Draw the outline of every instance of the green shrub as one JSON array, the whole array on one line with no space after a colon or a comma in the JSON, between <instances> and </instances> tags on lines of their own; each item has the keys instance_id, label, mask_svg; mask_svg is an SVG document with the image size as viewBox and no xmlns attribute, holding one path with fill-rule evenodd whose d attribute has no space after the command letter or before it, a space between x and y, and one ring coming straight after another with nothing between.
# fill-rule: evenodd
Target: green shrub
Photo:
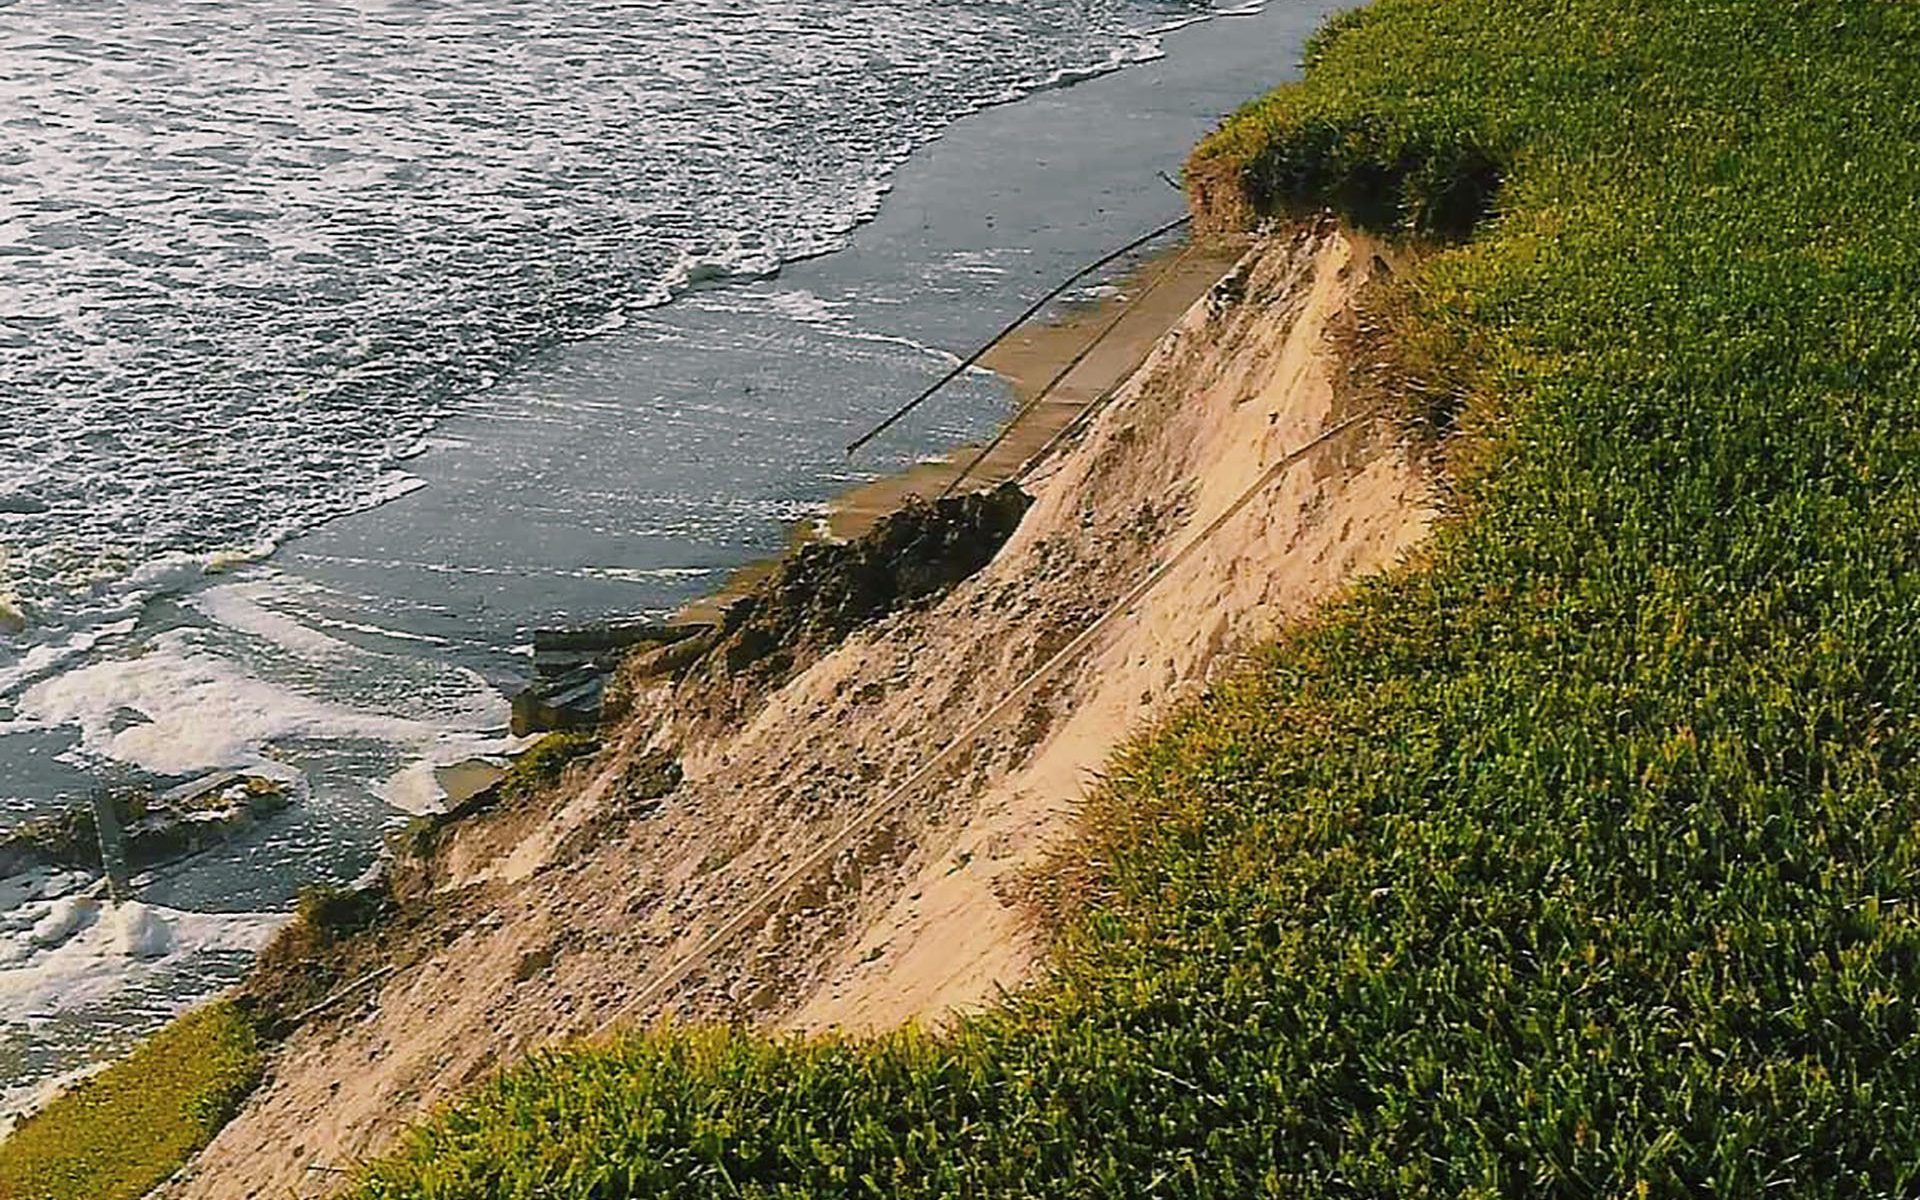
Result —
<instances>
[{"instance_id":1,"label":"green shrub","mask_svg":"<svg viewBox=\"0 0 1920 1200\"><path fill-rule=\"evenodd\" d=\"M373 927L388 910L391 899L384 888L358 890L327 885L310 885L299 890L294 915L275 935L259 955L259 966L268 972L295 969L322 957L335 945Z\"/></svg>"},{"instance_id":2,"label":"green shrub","mask_svg":"<svg viewBox=\"0 0 1920 1200\"><path fill-rule=\"evenodd\" d=\"M1920 312L1920 6L1847 0L1384 0L1314 45L1308 77L1245 109L1199 150L1190 179L1229 184L1265 212L1329 202L1375 225L1470 234L1405 278L1398 335L1451 351L1480 452L1421 568L1380 581L1276 647L1261 668L1132 749L1091 804L1084 857L1105 867L1094 903L1067 926L1047 981L944 1035L801 1043L728 1032L669 1032L542 1060L481 1091L367 1173L358 1196L1910 1196L1920 1192Z\"/></svg>"},{"instance_id":3,"label":"green shrub","mask_svg":"<svg viewBox=\"0 0 1920 1200\"><path fill-rule=\"evenodd\" d=\"M232 1004L218 1001L195 1010L169 1024L123 1060L77 1084L0 1141L0 1195L13 1200L128 1200L144 1194L180 1167L228 1120L261 1077L261 1056L253 1028Z\"/></svg>"},{"instance_id":4,"label":"green shrub","mask_svg":"<svg viewBox=\"0 0 1920 1200\"><path fill-rule=\"evenodd\" d=\"M443 823L438 814L428 814L411 817L403 827L390 837L389 844L398 857L420 859L430 857L438 846Z\"/></svg>"},{"instance_id":5,"label":"green shrub","mask_svg":"<svg viewBox=\"0 0 1920 1200\"><path fill-rule=\"evenodd\" d=\"M311 885L300 889L296 900L295 920L318 938L329 940L363 931L377 919L385 905L385 894L377 889L361 890L324 885Z\"/></svg>"},{"instance_id":6,"label":"green shrub","mask_svg":"<svg viewBox=\"0 0 1920 1200\"><path fill-rule=\"evenodd\" d=\"M357 974L385 964L384 951L378 936L384 922L392 918L398 906L385 876L377 887L354 889L317 885L300 889L294 915L261 950L253 970L234 997L263 1038L276 1041L290 1034L303 1014Z\"/></svg>"}]
</instances>

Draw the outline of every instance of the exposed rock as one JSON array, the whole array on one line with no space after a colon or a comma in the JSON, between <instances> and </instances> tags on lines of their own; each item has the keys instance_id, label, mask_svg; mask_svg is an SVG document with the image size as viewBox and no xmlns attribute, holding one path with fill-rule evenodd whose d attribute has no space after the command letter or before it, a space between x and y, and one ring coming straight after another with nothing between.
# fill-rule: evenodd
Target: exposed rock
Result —
<instances>
[{"instance_id":1,"label":"exposed rock","mask_svg":"<svg viewBox=\"0 0 1920 1200\"><path fill-rule=\"evenodd\" d=\"M929 501L914 499L854 541L809 543L779 565L764 581L729 607L719 625L687 641L630 658L620 671L622 691L650 679L673 677L675 714L699 726L735 721L751 703L827 653L854 631L896 611L932 601L983 568L1017 528L1032 500L1016 484L1006 483L992 490Z\"/></svg>"},{"instance_id":2,"label":"exposed rock","mask_svg":"<svg viewBox=\"0 0 1920 1200\"><path fill-rule=\"evenodd\" d=\"M535 630L532 640L536 669L546 673L555 673L554 664L563 670L584 661L646 645L661 645L675 643L697 630L690 627L637 621L633 622L597 623L555 630Z\"/></svg>"},{"instance_id":3,"label":"exposed rock","mask_svg":"<svg viewBox=\"0 0 1920 1200\"><path fill-rule=\"evenodd\" d=\"M599 723L607 684L613 668L611 664L589 662L553 679L538 681L515 695L511 702L510 732L517 738L537 732L553 732L589 728Z\"/></svg>"},{"instance_id":4,"label":"exposed rock","mask_svg":"<svg viewBox=\"0 0 1920 1200\"><path fill-rule=\"evenodd\" d=\"M590 728L601 721L608 682L623 657L631 653L659 652L696 639L710 627L699 625L666 625L649 622L598 624L563 630L535 631L533 645L537 680L511 699L511 731L515 737L536 733Z\"/></svg>"},{"instance_id":5,"label":"exposed rock","mask_svg":"<svg viewBox=\"0 0 1920 1200\"><path fill-rule=\"evenodd\" d=\"M284 809L289 803L286 785L276 780L222 771L158 795L137 791L116 794L113 801L125 833L129 867L137 872L218 846L261 818ZM27 821L0 837L0 879L37 867L61 867L92 871L101 870L100 845L91 806L83 804L55 814Z\"/></svg>"}]
</instances>

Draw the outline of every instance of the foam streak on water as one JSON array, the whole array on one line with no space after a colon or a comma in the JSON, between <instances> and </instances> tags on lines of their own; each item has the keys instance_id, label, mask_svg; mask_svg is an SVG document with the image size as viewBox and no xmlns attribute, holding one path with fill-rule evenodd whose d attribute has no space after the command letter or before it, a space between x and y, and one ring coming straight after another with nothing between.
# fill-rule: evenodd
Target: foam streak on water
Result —
<instances>
[{"instance_id":1,"label":"foam streak on water","mask_svg":"<svg viewBox=\"0 0 1920 1200\"><path fill-rule=\"evenodd\" d=\"M693 281L758 272L834 247L877 202L890 168L959 115L1021 91L1153 53L1148 28L1193 8L1179 0L636 0L575 5L538 0L140 0L16 0L0 22L0 491L0 598L43 629L86 613L130 573L164 555L270 545L284 533L382 498L386 473L432 422L541 346L607 329L624 309L658 302Z\"/></svg>"}]
</instances>

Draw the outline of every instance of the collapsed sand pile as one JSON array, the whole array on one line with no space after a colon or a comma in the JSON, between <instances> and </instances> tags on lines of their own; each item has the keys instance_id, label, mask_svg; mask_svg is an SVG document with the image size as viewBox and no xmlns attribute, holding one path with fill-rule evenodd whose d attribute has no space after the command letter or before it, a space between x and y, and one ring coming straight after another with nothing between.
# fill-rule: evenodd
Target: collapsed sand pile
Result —
<instances>
[{"instance_id":1,"label":"collapsed sand pile","mask_svg":"<svg viewBox=\"0 0 1920 1200\"><path fill-rule=\"evenodd\" d=\"M1288 456L1343 419L1334 331L1382 260L1328 224L1265 240L1171 332L1106 408L1025 483L1035 501L993 560L834 635L747 686L703 674L726 657L628 674L627 713L602 754L576 768L542 802L488 813L442 833L426 872L427 907L392 951L401 968L366 995L293 1036L259 1093L170 1190L170 1196L322 1195L358 1157L381 1151L398 1128L486 1073L541 1046L673 1010L688 1017L752 1020L806 1029L879 1026L981 1002L1029 973L1040 951L1012 884L1070 829L1076 801L1114 746L1232 665L1232 656L1362 573L1386 566L1422 536L1430 518L1420 474L1382 422L1362 423L1320 444L1267 486L1077 656L1040 680L1032 674ZM943 754L937 770L752 917L750 928L657 998L651 981L843 831L848 821ZM678 764L679 784L662 796L657 767L665 753ZM702 679L725 694L719 705L689 704ZM953 737L997 709L1008 710L958 747Z\"/></svg>"}]
</instances>

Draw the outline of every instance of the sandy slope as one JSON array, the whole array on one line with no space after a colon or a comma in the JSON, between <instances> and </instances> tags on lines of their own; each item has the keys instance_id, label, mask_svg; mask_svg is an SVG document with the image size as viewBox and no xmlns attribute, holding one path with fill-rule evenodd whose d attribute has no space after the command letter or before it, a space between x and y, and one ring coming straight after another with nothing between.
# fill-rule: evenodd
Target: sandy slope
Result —
<instances>
[{"instance_id":1,"label":"sandy slope","mask_svg":"<svg viewBox=\"0 0 1920 1200\"><path fill-rule=\"evenodd\" d=\"M1394 561L1426 528L1425 494L1413 466L1374 430L1356 429L1283 477L1138 604L1118 629L1062 678L1050 697L1049 723L1032 750L995 771L906 888L865 922L865 932L836 959L826 981L789 1020L799 1028L884 1026L977 1002L1026 975L1037 953L1018 908L1000 898L1068 824L1075 803L1118 743L1233 666L1234 656L1356 575ZM1117 583L1157 562L1225 509L1277 459L1340 418L1326 333L1371 271L1344 237L1325 232L1271 243L1248 257L1233 277L1247 288L1244 302L1223 308L1203 302L1175 329L1079 447L1037 475L1038 504L991 571L1058 589L1062 570L1048 560L1061 538L1083 542L1070 572L1098 573ZM1117 555L1105 549L1117 540L1133 542Z\"/></svg>"},{"instance_id":2,"label":"sandy slope","mask_svg":"<svg viewBox=\"0 0 1920 1200\"><path fill-rule=\"evenodd\" d=\"M614 750L574 773L548 804L476 819L434 861L432 910L400 954L406 965L357 1007L297 1033L257 1096L168 1194L233 1197L324 1194L357 1156L378 1152L401 1125L488 1071L542 1045L658 1014L634 1003L651 977L839 830L847 817L897 786L1235 499L1275 461L1340 418L1329 332L1379 260L1327 225L1265 240L1183 318L1110 406L1031 480L1038 501L995 561L932 606L884 618L803 671L734 730L694 737L669 685L642 695ZM670 990L666 1006L692 1016L747 1018L799 1028L872 1027L980 1002L1031 971L1036 953L1007 885L1067 828L1087 778L1121 738L1200 686L1243 648L1359 573L1388 564L1421 536L1430 520L1419 475L1382 428L1362 427L1327 443L1275 482L1076 660L1036 686L929 781L788 892L686 982ZM686 780L662 805L635 802L626 773L646 746L675 746Z\"/></svg>"}]
</instances>

